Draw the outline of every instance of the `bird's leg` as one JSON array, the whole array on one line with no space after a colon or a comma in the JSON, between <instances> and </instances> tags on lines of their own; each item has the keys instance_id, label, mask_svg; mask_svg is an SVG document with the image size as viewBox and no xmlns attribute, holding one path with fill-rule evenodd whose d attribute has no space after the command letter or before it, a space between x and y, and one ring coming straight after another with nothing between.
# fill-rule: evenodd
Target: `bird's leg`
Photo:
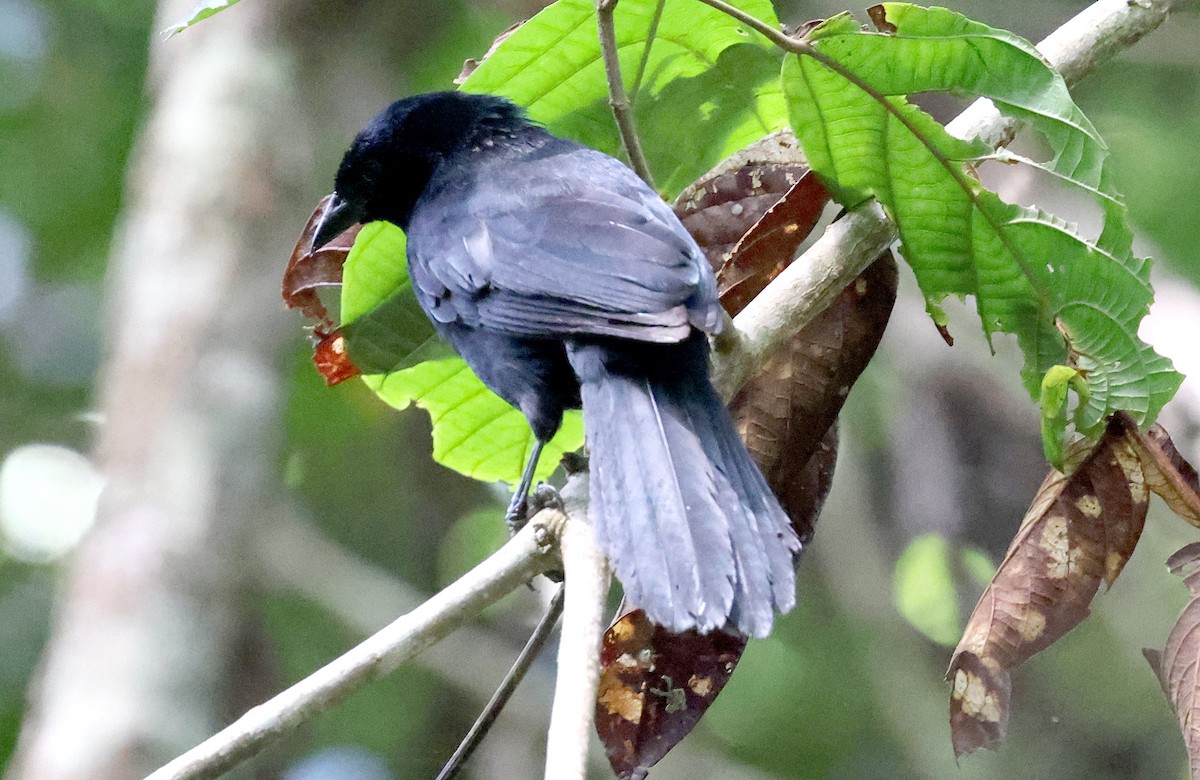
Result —
<instances>
[{"instance_id":1,"label":"bird's leg","mask_svg":"<svg viewBox=\"0 0 1200 780\"><path fill-rule=\"evenodd\" d=\"M540 439L536 440L520 481L518 484L505 514L505 522L511 535L515 535L527 522L526 511L527 500L536 467L545 442Z\"/></svg>"}]
</instances>

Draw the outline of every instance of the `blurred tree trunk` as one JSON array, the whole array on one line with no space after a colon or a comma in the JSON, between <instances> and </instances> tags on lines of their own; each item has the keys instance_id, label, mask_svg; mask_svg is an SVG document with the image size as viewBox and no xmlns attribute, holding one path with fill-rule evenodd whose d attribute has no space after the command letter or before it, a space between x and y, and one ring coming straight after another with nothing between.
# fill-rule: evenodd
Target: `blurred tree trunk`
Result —
<instances>
[{"instance_id":1,"label":"blurred tree trunk","mask_svg":"<svg viewBox=\"0 0 1200 780\"><path fill-rule=\"evenodd\" d=\"M277 493L281 392L276 362L289 330L277 297L270 297L303 207L292 197L310 166L311 141L294 120L292 52L271 27L272 3L255 0L169 40L154 37L150 68L151 109L128 175L126 208L108 277L108 352L99 385L102 426L96 456L107 482L96 526L65 573L49 641L8 778L137 778L211 733L228 715L236 641L243 621L238 606L249 568L247 530ZM180 19L194 2L162 2L156 30Z\"/></svg>"}]
</instances>

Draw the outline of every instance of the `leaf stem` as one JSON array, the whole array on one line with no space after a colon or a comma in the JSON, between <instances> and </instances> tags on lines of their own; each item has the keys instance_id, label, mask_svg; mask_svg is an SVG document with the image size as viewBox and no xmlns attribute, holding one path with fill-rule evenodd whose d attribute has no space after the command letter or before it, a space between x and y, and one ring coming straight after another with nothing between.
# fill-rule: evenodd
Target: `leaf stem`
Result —
<instances>
[{"instance_id":1,"label":"leaf stem","mask_svg":"<svg viewBox=\"0 0 1200 780\"><path fill-rule=\"evenodd\" d=\"M784 32L776 27L722 0L698 0L701 2L735 19L758 32L783 49L799 54L808 54L811 50L811 46L806 42L789 36Z\"/></svg>"},{"instance_id":2,"label":"leaf stem","mask_svg":"<svg viewBox=\"0 0 1200 780\"><path fill-rule=\"evenodd\" d=\"M616 41L614 22L614 11L618 0L596 0L596 8L601 51L610 93L609 102L624 146L629 156L631 167L651 188L655 188L649 165L636 132L636 124L622 77Z\"/></svg>"}]
</instances>

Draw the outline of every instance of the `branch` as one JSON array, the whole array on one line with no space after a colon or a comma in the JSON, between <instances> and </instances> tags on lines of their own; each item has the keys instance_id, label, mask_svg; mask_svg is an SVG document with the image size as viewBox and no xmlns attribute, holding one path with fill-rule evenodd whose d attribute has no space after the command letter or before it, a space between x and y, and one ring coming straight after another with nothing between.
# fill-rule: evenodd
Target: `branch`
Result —
<instances>
[{"instance_id":1,"label":"branch","mask_svg":"<svg viewBox=\"0 0 1200 780\"><path fill-rule=\"evenodd\" d=\"M400 615L415 609L430 596L344 548L310 523L295 516L292 506L283 501L255 531L253 554L261 566L259 581L266 588L292 592L331 613L339 622L364 637L372 635ZM468 624L439 642L439 652L421 655L415 661L458 690L483 703L493 694L496 681L508 671L512 646L491 629ZM525 728L542 732L549 720L544 703L553 697L553 681L550 672L536 667L523 683L505 709Z\"/></svg>"},{"instance_id":2,"label":"branch","mask_svg":"<svg viewBox=\"0 0 1200 780\"><path fill-rule=\"evenodd\" d=\"M146 780L187 780L216 777L262 749L266 744L336 704L359 687L386 674L455 629L505 595L558 562L552 546L567 518L559 510L543 510L500 550L419 607L400 618L337 659L262 705L255 707L225 729L150 775Z\"/></svg>"},{"instance_id":3,"label":"branch","mask_svg":"<svg viewBox=\"0 0 1200 780\"><path fill-rule=\"evenodd\" d=\"M566 600L558 659L558 670L548 738L545 780L585 780L587 755L600 671L600 649L605 623L604 614L609 584L609 574L606 558L598 547L591 524L571 521L564 530L561 541L562 556L566 578ZM572 505L569 510L577 516L581 510ZM586 495L581 501L586 507Z\"/></svg>"},{"instance_id":4,"label":"branch","mask_svg":"<svg viewBox=\"0 0 1200 780\"><path fill-rule=\"evenodd\" d=\"M896 228L873 200L854 209L830 227L802 256L790 265L733 319L735 330L725 333L714 345L713 374L718 391L728 399L763 366L768 358L826 307L832 299L897 238ZM1182 0L1099 0L1056 30L1039 45L1039 50L1071 85L1093 69L1158 27L1172 11L1183 5ZM959 138L978 138L995 147L1010 142L1019 124L999 114L990 100L980 98L946 127ZM757 20L749 21L742 12L718 0L698 0L738 19L790 51L806 46Z\"/></svg>"},{"instance_id":5,"label":"branch","mask_svg":"<svg viewBox=\"0 0 1200 780\"><path fill-rule=\"evenodd\" d=\"M636 123L622 77L614 27L614 11L618 0L596 0L596 5L601 51L610 93L610 104L622 141L629 155L631 167L651 188L655 187L649 166L636 131Z\"/></svg>"}]
</instances>

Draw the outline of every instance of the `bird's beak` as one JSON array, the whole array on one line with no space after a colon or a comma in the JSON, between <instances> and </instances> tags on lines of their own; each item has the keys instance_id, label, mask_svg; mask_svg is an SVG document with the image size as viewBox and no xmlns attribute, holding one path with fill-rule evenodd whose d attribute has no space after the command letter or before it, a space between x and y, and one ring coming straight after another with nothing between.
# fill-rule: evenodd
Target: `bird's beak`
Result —
<instances>
[{"instance_id":1,"label":"bird's beak","mask_svg":"<svg viewBox=\"0 0 1200 780\"><path fill-rule=\"evenodd\" d=\"M335 192L330 197L325 210L320 219L312 239L311 251L315 251L328 243L346 230L362 221L364 215L360 209L342 198Z\"/></svg>"}]
</instances>

